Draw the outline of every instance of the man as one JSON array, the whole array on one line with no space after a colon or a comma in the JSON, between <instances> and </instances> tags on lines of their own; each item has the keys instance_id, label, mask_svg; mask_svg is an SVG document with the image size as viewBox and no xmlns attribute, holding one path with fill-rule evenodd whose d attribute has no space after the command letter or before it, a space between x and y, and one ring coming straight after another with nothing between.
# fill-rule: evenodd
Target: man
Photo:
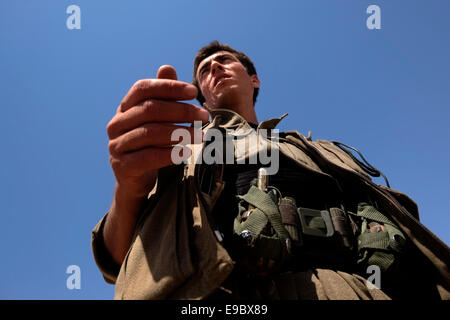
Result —
<instances>
[{"instance_id":1,"label":"man","mask_svg":"<svg viewBox=\"0 0 450 320\"><path fill-rule=\"evenodd\" d=\"M267 146L280 151L278 173L268 177L271 188L255 188L253 180L260 165L187 162L175 165L173 154L178 142L172 138L181 123L202 122L205 136L214 129L238 139L249 132L272 131L281 118L258 122L254 106L260 85L254 64L246 55L226 45L214 42L199 51L194 61L193 85L178 81L173 66L161 66L156 78L137 81L124 98L107 127L111 165L116 178L115 194L110 210L94 229L92 240L95 259L106 281L116 284L116 299L383 299L423 296L427 298L450 298L450 282L448 268L450 257L449 248L418 222L417 206L406 195L373 184L367 174L368 169L340 144L321 140L314 142L296 132L281 133L279 143L268 142ZM363 277L370 266L381 268L381 289L370 287ZM199 155L195 151L199 128L183 127L192 139L190 153L182 154L185 160ZM204 108L178 101L197 98ZM416 290L402 290L413 281ZM250 154L245 150L242 157L248 160ZM236 142L233 159L238 158ZM429 275L423 278L418 272Z\"/></svg>"}]
</instances>

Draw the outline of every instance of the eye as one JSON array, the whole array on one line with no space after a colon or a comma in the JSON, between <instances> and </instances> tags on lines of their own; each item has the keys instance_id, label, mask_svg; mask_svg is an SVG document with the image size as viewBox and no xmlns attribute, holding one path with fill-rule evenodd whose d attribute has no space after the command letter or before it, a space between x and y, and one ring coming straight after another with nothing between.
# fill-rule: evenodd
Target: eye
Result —
<instances>
[{"instance_id":1,"label":"eye","mask_svg":"<svg viewBox=\"0 0 450 320\"><path fill-rule=\"evenodd\" d=\"M231 61L234 61L230 58L232 57L226 56L222 58L221 61L223 63Z\"/></svg>"},{"instance_id":2,"label":"eye","mask_svg":"<svg viewBox=\"0 0 450 320\"><path fill-rule=\"evenodd\" d=\"M199 77L202 78L203 78L206 73L207 69L208 68L204 68L200 70Z\"/></svg>"}]
</instances>

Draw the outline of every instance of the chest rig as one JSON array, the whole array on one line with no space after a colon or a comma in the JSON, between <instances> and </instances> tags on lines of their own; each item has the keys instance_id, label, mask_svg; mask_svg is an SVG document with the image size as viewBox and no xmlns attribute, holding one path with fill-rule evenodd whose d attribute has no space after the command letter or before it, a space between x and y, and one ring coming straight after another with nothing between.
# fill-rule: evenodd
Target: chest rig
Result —
<instances>
[{"instance_id":1,"label":"chest rig","mask_svg":"<svg viewBox=\"0 0 450 320\"><path fill-rule=\"evenodd\" d=\"M199 168L199 185L209 208L209 220L218 241L222 243L236 262L237 267L249 274L257 276L264 276L274 273L299 270L312 267L329 267L353 271L369 264L379 264L384 271L390 268L405 242L405 237L395 225L381 213L363 196L348 202L342 187L336 179L325 172L317 165L309 154L280 135L273 139L272 131L283 117L262 122L255 130L238 115L228 110L216 110L212 112L213 120L211 127L220 129L224 133L233 136L235 166L248 164L248 159L259 159L255 154L262 147L268 148L272 152L279 152L278 167L274 170L274 164L255 162L251 171L239 170L238 178L245 176L246 187L232 195L236 199L219 199L223 190L232 187L224 182L225 163L202 164ZM245 140L259 143L248 143L246 149L235 144ZM236 200L236 207L222 205ZM269 130L269 134L259 134L262 129ZM252 135L258 135L257 139L252 139ZM230 197L230 193L224 192L225 196Z\"/></svg>"}]
</instances>

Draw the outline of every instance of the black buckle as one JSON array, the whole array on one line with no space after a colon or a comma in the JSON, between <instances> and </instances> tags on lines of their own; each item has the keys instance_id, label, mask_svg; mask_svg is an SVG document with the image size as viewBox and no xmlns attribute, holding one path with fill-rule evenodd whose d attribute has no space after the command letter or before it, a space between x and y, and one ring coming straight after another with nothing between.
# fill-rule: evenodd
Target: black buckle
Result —
<instances>
[{"instance_id":1,"label":"black buckle","mask_svg":"<svg viewBox=\"0 0 450 320\"><path fill-rule=\"evenodd\" d=\"M335 231L332 221L330 213L328 210L318 210L299 207L297 210L301 223L302 233L306 235L314 236L318 237L329 238L333 236ZM322 218L322 219L325 224L326 228L326 232L325 232L318 228L309 227L309 225L307 222L307 217L311 217L314 218L318 217Z\"/></svg>"}]
</instances>

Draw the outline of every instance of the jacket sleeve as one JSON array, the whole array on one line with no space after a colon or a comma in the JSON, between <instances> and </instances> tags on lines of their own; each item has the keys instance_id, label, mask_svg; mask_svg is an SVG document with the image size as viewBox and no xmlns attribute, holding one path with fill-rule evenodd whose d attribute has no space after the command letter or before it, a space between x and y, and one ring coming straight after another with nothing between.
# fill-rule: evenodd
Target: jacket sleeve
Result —
<instances>
[{"instance_id":1,"label":"jacket sleeve","mask_svg":"<svg viewBox=\"0 0 450 320\"><path fill-rule=\"evenodd\" d=\"M94 228L92 232L91 243L93 253L95 261L103 276L106 282L110 284L115 284L121 266L117 264L107 250L104 243L103 234L103 227L108 216L108 212L98 223Z\"/></svg>"}]
</instances>

